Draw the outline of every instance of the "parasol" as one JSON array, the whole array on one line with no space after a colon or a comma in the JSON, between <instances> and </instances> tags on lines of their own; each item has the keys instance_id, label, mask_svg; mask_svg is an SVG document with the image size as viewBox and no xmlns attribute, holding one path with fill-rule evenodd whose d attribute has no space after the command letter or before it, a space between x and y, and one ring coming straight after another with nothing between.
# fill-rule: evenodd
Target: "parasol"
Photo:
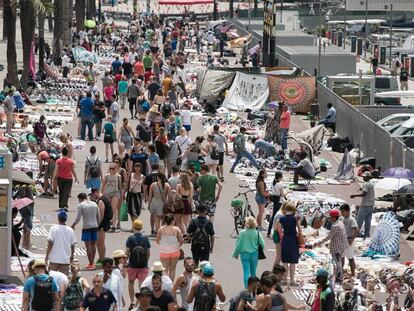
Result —
<instances>
[{"instance_id":1,"label":"parasol","mask_svg":"<svg viewBox=\"0 0 414 311\"><path fill-rule=\"evenodd\" d=\"M85 20L84 25L86 26L84 27L91 28L95 28L96 24L97 23L93 20Z\"/></svg>"},{"instance_id":2,"label":"parasol","mask_svg":"<svg viewBox=\"0 0 414 311\"><path fill-rule=\"evenodd\" d=\"M13 200L12 206L13 208L17 208L19 210L33 203L33 200L32 200L28 198L23 198L19 199Z\"/></svg>"},{"instance_id":3,"label":"parasol","mask_svg":"<svg viewBox=\"0 0 414 311\"><path fill-rule=\"evenodd\" d=\"M395 192L394 195L399 195L414 194L414 184L410 184L402 187Z\"/></svg>"},{"instance_id":4,"label":"parasol","mask_svg":"<svg viewBox=\"0 0 414 311\"><path fill-rule=\"evenodd\" d=\"M76 47L72 49L73 55L76 61L79 62L84 62L97 64L98 63L98 59L95 53L93 53L89 51L82 47Z\"/></svg>"},{"instance_id":5,"label":"parasol","mask_svg":"<svg viewBox=\"0 0 414 311\"><path fill-rule=\"evenodd\" d=\"M413 179L414 177L414 171L401 167L394 167L396 168L391 168L385 171L383 174L384 177L399 178Z\"/></svg>"},{"instance_id":6,"label":"parasol","mask_svg":"<svg viewBox=\"0 0 414 311\"><path fill-rule=\"evenodd\" d=\"M411 181L407 179L395 178L387 177L382 179L381 179L376 183L374 187L376 196L383 196L392 192L398 190L403 186L410 185Z\"/></svg>"},{"instance_id":7,"label":"parasol","mask_svg":"<svg viewBox=\"0 0 414 311\"><path fill-rule=\"evenodd\" d=\"M278 101L273 101L269 103L268 104L268 108L271 109L277 109L279 106Z\"/></svg>"},{"instance_id":8,"label":"parasol","mask_svg":"<svg viewBox=\"0 0 414 311\"><path fill-rule=\"evenodd\" d=\"M369 250L390 256L395 256L399 254L400 246L400 224L396 217L395 213L391 212L386 212L382 217L375 231L372 239L368 246Z\"/></svg>"}]
</instances>

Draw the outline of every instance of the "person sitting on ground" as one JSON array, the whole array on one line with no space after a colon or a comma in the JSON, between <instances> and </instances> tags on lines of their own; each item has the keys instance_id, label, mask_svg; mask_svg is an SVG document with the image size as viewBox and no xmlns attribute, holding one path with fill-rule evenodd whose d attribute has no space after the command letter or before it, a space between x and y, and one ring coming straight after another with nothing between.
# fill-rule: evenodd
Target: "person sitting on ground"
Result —
<instances>
[{"instance_id":1,"label":"person sitting on ground","mask_svg":"<svg viewBox=\"0 0 414 311\"><path fill-rule=\"evenodd\" d=\"M303 150L300 154L299 152L299 157L300 161L297 166L293 167L289 167L293 169L294 169L294 180L293 180L295 185L298 185L299 177L301 177L305 179L310 179L314 178L315 174L315 169L313 165L309 159L307 157L308 154L304 151Z\"/></svg>"},{"instance_id":2,"label":"person sitting on ground","mask_svg":"<svg viewBox=\"0 0 414 311\"><path fill-rule=\"evenodd\" d=\"M326 128L331 128L334 133L336 129L336 110L333 106L331 102L327 104L328 112L325 119L320 120L318 124L321 125L321 124L325 125Z\"/></svg>"},{"instance_id":3,"label":"person sitting on ground","mask_svg":"<svg viewBox=\"0 0 414 311\"><path fill-rule=\"evenodd\" d=\"M257 138L258 137L253 137L251 140L255 147L253 154L255 154L257 150L259 152L259 156L263 156L266 158L272 157L273 156L277 153L275 145L269 142L267 142L263 139Z\"/></svg>"}]
</instances>

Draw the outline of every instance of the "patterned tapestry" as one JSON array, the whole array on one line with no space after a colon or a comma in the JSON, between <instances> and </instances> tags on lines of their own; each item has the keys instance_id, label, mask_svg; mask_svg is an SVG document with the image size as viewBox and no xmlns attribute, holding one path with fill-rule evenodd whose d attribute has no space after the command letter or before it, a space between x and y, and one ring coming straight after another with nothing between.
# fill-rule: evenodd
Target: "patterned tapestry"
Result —
<instances>
[{"instance_id":1,"label":"patterned tapestry","mask_svg":"<svg viewBox=\"0 0 414 311\"><path fill-rule=\"evenodd\" d=\"M276 76L268 76L269 84L270 101L283 101L288 104L293 112L308 113L310 110L310 105L315 101L316 93L315 81L315 77L307 77L287 78Z\"/></svg>"},{"instance_id":2,"label":"patterned tapestry","mask_svg":"<svg viewBox=\"0 0 414 311\"><path fill-rule=\"evenodd\" d=\"M221 92L229 88L235 76L235 72L222 71L218 70L207 70L202 81L199 80L198 83L201 83L201 86L199 100L200 104L203 100L207 100L209 102L214 102L218 97Z\"/></svg>"}]
</instances>

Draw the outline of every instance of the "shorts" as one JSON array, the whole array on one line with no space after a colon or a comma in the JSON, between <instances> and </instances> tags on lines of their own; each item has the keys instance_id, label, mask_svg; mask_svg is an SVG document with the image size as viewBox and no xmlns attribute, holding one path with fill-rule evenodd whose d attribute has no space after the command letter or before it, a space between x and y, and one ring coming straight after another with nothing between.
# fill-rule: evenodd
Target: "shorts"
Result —
<instances>
[{"instance_id":1,"label":"shorts","mask_svg":"<svg viewBox=\"0 0 414 311\"><path fill-rule=\"evenodd\" d=\"M145 279L147 276L149 272L149 269L147 268L134 268L128 267L128 280L133 281L137 280L142 283Z\"/></svg>"},{"instance_id":2,"label":"shorts","mask_svg":"<svg viewBox=\"0 0 414 311\"><path fill-rule=\"evenodd\" d=\"M350 245L346 248L344 252L343 257L346 257L348 259L353 259L354 257L354 247L352 243L351 245Z\"/></svg>"},{"instance_id":3,"label":"shorts","mask_svg":"<svg viewBox=\"0 0 414 311\"><path fill-rule=\"evenodd\" d=\"M219 152L219 160L218 165L220 166L224 165L224 152Z\"/></svg>"},{"instance_id":4,"label":"shorts","mask_svg":"<svg viewBox=\"0 0 414 311\"><path fill-rule=\"evenodd\" d=\"M108 143L111 144L115 141L114 140L112 136L113 135L104 135L104 143Z\"/></svg>"},{"instance_id":5,"label":"shorts","mask_svg":"<svg viewBox=\"0 0 414 311\"><path fill-rule=\"evenodd\" d=\"M110 220L108 220L104 219L99 225L98 230L99 231L103 230L104 232L108 232L111 226Z\"/></svg>"},{"instance_id":6,"label":"shorts","mask_svg":"<svg viewBox=\"0 0 414 311\"><path fill-rule=\"evenodd\" d=\"M104 194L106 198L111 199L114 197L120 198L121 197L121 193L118 191L114 191L116 192L112 192L106 193L105 191L105 194Z\"/></svg>"},{"instance_id":7,"label":"shorts","mask_svg":"<svg viewBox=\"0 0 414 311\"><path fill-rule=\"evenodd\" d=\"M100 189L101 187L101 181L99 177L95 178L88 178L86 182L86 188L91 189L89 188L93 188Z\"/></svg>"},{"instance_id":8,"label":"shorts","mask_svg":"<svg viewBox=\"0 0 414 311\"><path fill-rule=\"evenodd\" d=\"M55 161L52 161L47 165L44 177L46 179L51 179L53 176L55 169Z\"/></svg>"},{"instance_id":9,"label":"shorts","mask_svg":"<svg viewBox=\"0 0 414 311\"><path fill-rule=\"evenodd\" d=\"M163 260L174 259L178 259L180 256L180 252L178 249L178 251L171 253L160 253L160 258L161 260L165 259Z\"/></svg>"},{"instance_id":10,"label":"shorts","mask_svg":"<svg viewBox=\"0 0 414 311\"><path fill-rule=\"evenodd\" d=\"M110 108L112 104L111 101L107 100L106 99L104 103L106 108Z\"/></svg>"},{"instance_id":11,"label":"shorts","mask_svg":"<svg viewBox=\"0 0 414 311\"><path fill-rule=\"evenodd\" d=\"M191 125L183 125L183 126L186 130L188 132L192 131L191 130Z\"/></svg>"},{"instance_id":12,"label":"shorts","mask_svg":"<svg viewBox=\"0 0 414 311\"><path fill-rule=\"evenodd\" d=\"M261 205L266 204L267 200L266 197L260 194L256 193L255 199L256 203Z\"/></svg>"},{"instance_id":13,"label":"shorts","mask_svg":"<svg viewBox=\"0 0 414 311\"><path fill-rule=\"evenodd\" d=\"M280 237L279 233L276 231L274 231L273 234L273 241L275 244L280 243L281 240Z\"/></svg>"},{"instance_id":14,"label":"shorts","mask_svg":"<svg viewBox=\"0 0 414 311\"><path fill-rule=\"evenodd\" d=\"M97 233L98 229L96 228L93 228L89 229L83 229L82 231L81 240L85 242L93 241L97 241L98 237L97 238Z\"/></svg>"},{"instance_id":15,"label":"shorts","mask_svg":"<svg viewBox=\"0 0 414 311\"><path fill-rule=\"evenodd\" d=\"M216 207L216 202L214 201L205 201L200 203L203 204L206 206L208 213L209 216L213 216L215 215Z\"/></svg>"}]
</instances>

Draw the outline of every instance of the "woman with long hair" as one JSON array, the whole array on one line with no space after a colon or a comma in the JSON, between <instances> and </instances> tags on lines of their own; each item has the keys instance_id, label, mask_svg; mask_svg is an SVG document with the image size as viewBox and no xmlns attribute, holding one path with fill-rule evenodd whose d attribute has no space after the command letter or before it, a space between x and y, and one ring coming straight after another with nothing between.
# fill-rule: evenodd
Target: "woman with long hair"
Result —
<instances>
[{"instance_id":1,"label":"woman with long hair","mask_svg":"<svg viewBox=\"0 0 414 311\"><path fill-rule=\"evenodd\" d=\"M157 231L156 243L160 245L160 259L162 263L165 268L165 272L170 278L174 283L176 266L180 256L180 248L184 241L181 230L176 226L175 227L174 215L170 214L166 214L163 218L163 224L161 228Z\"/></svg>"},{"instance_id":2,"label":"woman with long hair","mask_svg":"<svg viewBox=\"0 0 414 311\"><path fill-rule=\"evenodd\" d=\"M116 155L117 156L114 155L113 163L116 165L116 169L115 170L121 177L122 189L121 194L121 198L118 202L118 208L117 206L118 214L119 216L120 212L121 206L125 196L126 186L126 185L128 178L128 174L126 170L127 169L122 168L121 165L121 159ZM120 229L120 219L118 219L117 225L117 229Z\"/></svg>"},{"instance_id":3,"label":"woman with long hair","mask_svg":"<svg viewBox=\"0 0 414 311\"><path fill-rule=\"evenodd\" d=\"M107 119L103 127L104 138L105 148L106 163L108 163L109 162L108 157L109 147L111 151L111 157L113 157L114 153L113 142L115 141L116 135L116 129L113 123L112 122L112 116L108 115Z\"/></svg>"},{"instance_id":4,"label":"woman with long hair","mask_svg":"<svg viewBox=\"0 0 414 311\"><path fill-rule=\"evenodd\" d=\"M140 216L142 207L142 187L145 177L142 173L142 167L140 163L135 163L133 166L133 173L130 174L127 184L127 190L126 201L128 208L128 212L131 218L132 222Z\"/></svg>"},{"instance_id":5,"label":"woman with long hair","mask_svg":"<svg viewBox=\"0 0 414 311\"><path fill-rule=\"evenodd\" d=\"M209 168L211 173L217 175L217 167L219 163L219 159L216 157L220 157L219 156L217 148L217 144L214 141L214 135L210 134L209 134L207 138L207 144L204 150L207 154L205 161Z\"/></svg>"},{"instance_id":6,"label":"woman with long hair","mask_svg":"<svg viewBox=\"0 0 414 311\"><path fill-rule=\"evenodd\" d=\"M259 211L257 217L257 222L258 226L257 230L261 231L265 231L264 227L263 229L262 224L264 212L269 195L269 193L266 188L265 180L267 176L267 173L265 169L261 169L256 180L256 194L255 199L258 206Z\"/></svg>"},{"instance_id":7,"label":"woman with long hair","mask_svg":"<svg viewBox=\"0 0 414 311\"><path fill-rule=\"evenodd\" d=\"M103 178L101 189L101 191L105 196L110 201L113 212L112 224L111 228L109 232L115 232L115 230L120 229L120 225L117 229L117 221L119 224L118 204L121 197L122 189L123 191L122 184L122 179L120 174L118 174L116 170L117 168L116 164L111 163L109 167L109 171Z\"/></svg>"},{"instance_id":8,"label":"woman with long hair","mask_svg":"<svg viewBox=\"0 0 414 311\"><path fill-rule=\"evenodd\" d=\"M164 127L159 128L159 133L154 142L155 148L155 150L159 157L160 161L159 165L165 167L165 160L168 154L168 148L167 144L168 142L167 135L166 131Z\"/></svg>"},{"instance_id":9,"label":"woman with long hair","mask_svg":"<svg viewBox=\"0 0 414 311\"><path fill-rule=\"evenodd\" d=\"M166 177L164 173L157 173L157 181L150 186L148 198L148 204L151 215L154 217L155 231L156 229L157 233L161 225L162 218L164 214L165 206L166 208L169 204L171 196L171 188Z\"/></svg>"},{"instance_id":10,"label":"woman with long hair","mask_svg":"<svg viewBox=\"0 0 414 311\"><path fill-rule=\"evenodd\" d=\"M290 275L290 285L295 286L295 266L298 262L299 258L299 252L298 233L301 232L300 217L296 217L296 204L292 202L288 202L284 208L285 212L284 216L281 217L277 223L277 228L278 232L283 232L283 237L281 240L281 250L282 248L281 257L283 265ZM286 273L284 281L285 285L287 282L287 273Z\"/></svg>"},{"instance_id":11,"label":"woman with long hair","mask_svg":"<svg viewBox=\"0 0 414 311\"><path fill-rule=\"evenodd\" d=\"M175 220L177 225L181 231L185 233L188 227L191 220L192 211L194 206L193 196L194 192L194 188L189 175L186 173L181 173L180 178L180 182L176 188L176 196L180 196L174 198L174 204L173 204Z\"/></svg>"},{"instance_id":12,"label":"woman with long hair","mask_svg":"<svg viewBox=\"0 0 414 311\"><path fill-rule=\"evenodd\" d=\"M127 150L131 150L133 142L134 134L131 127L128 123L128 118L123 118L123 124L122 124L119 132L117 142L118 140L118 145L121 141L125 146L126 151Z\"/></svg>"},{"instance_id":13,"label":"woman with long hair","mask_svg":"<svg viewBox=\"0 0 414 311\"><path fill-rule=\"evenodd\" d=\"M286 202L286 196L287 192L284 185L281 182L283 178L283 174L281 171L277 171L276 170L274 179L272 183L271 194L271 200L273 203L273 209L271 217L269 218L269 222L267 234L267 237L270 238L271 232L271 230L273 227L274 220L275 216L284 202Z\"/></svg>"}]
</instances>

